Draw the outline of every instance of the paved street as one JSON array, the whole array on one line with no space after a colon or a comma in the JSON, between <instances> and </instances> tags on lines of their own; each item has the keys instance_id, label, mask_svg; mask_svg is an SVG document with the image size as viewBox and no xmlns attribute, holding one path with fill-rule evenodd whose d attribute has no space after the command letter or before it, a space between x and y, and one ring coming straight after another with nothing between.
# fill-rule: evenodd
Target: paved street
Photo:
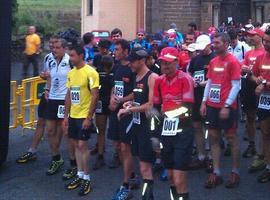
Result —
<instances>
[{"instance_id":1,"label":"paved street","mask_svg":"<svg viewBox=\"0 0 270 200\"><path fill-rule=\"evenodd\" d=\"M15 159L22 153L28 149L34 131L27 130L22 137L22 129L10 130L10 142L8 159L4 166L0 169L0 200L15 200L19 199L28 200L44 200L48 199L52 200L69 199L81 199L104 200L110 200L114 192L121 183L122 174L120 169L111 170L106 167L99 171L91 172L91 176L93 181L93 192L86 197L79 198L76 191L67 191L63 188L65 183L61 178L62 173L48 178L45 173L50 161L50 157L49 148L46 136L40 145L37 161L32 163L20 165L15 163ZM252 159L241 159L241 183L239 188L231 190L224 189L224 185L212 190L208 190L204 189L203 185L207 176L206 172L202 171L189 172L189 184L191 200L265 200L270 199L270 183L262 184L257 183L256 178L257 174L247 174L247 167ZM168 183L159 181L158 175L155 175L155 196L156 200L168 200ZM21 73L21 64L12 65L12 80L19 80ZM225 179L230 171L230 158L222 158L223 169L222 172ZM242 140L243 129L243 124L240 124L239 135L242 152L248 144ZM112 144L107 141L106 156L107 162L112 154ZM66 162L65 167L69 166L66 149L63 141L62 150L63 156ZM89 143L91 149L94 145L97 137L93 135ZM134 200L139 200L139 191L134 191ZM93 157L90 164L93 163Z\"/></svg>"},{"instance_id":2,"label":"paved street","mask_svg":"<svg viewBox=\"0 0 270 200\"><path fill-rule=\"evenodd\" d=\"M45 172L50 160L49 149L46 136L40 146L38 154L38 160L32 163L19 165L14 162L17 156L27 149L32 137L33 131L27 131L23 137L20 129L10 131L10 144L8 160L0 172L0 200L15 200L19 199L34 200L52 199L50 200L67 199L79 199L77 195L76 191L69 192L64 189L65 182L61 179L61 173L51 177L46 177ZM262 184L257 183L256 178L257 174L251 175L247 173L247 167L251 159L241 159L241 183L239 188L231 190L224 189L224 185L212 190L207 190L202 187L207 176L204 171L198 171L190 172L189 177L189 184L191 200L265 200L270 199L270 183ZM80 199L110 200L114 191L115 191L121 182L121 169L110 170L106 167L99 171L91 172L93 183L93 192L86 197ZM168 200L168 187L167 182L160 182L156 175L155 182L155 198L158 200ZM230 158L223 158L222 161L224 168L222 172L225 176L229 173L230 167ZM106 156L106 160L110 159L112 147L111 143L107 141ZM62 152L66 162L65 166L68 166L67 152L65 150L65 144L63 143L62 148ZM94 134L89 144L90 148L94 146L96 137ZM139 191L134 191L135 196L134 199L139 200ZM247 144L241 140L242 151ZM240 133L244 129L241 126ZM93 163L93 157L90 164Z\"/></svg>"}]
</instances>

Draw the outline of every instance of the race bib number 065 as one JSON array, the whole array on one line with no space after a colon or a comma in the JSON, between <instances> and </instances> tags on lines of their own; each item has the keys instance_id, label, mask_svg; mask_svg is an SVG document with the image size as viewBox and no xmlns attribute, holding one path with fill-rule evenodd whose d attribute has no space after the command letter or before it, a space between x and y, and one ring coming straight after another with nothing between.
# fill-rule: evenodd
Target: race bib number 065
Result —
<instances>
[{"instance_id":1,"label":"race bib number 065","mask_svg":"<svg viewBox=\"0 0 270 200\"><path fill-rule=\"evenodd\" d=\"M162 136L173 136L177 135L178 130L179 118L165 118L164 121L163 125Z\"/></svg>"},{"instance_id":2,"label":"race bib number 065","mask_svg":"<svg viewBox=\"0 0 270 200\"><path fill-rule=\"evenodd\" d=\"M77 105L80 104L80 87L74 87L76 86L72 87L71 88L71 102L73 105Z\"/></svg>"}]
</instances>

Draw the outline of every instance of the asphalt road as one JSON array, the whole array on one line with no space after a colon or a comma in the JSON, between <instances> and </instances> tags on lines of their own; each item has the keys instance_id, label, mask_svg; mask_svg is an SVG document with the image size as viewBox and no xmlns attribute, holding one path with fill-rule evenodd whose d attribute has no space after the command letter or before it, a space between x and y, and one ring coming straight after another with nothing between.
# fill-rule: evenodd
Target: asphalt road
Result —
<instances>
[{"instance_id":1,"label":"asphalt road","mask_svg":"<svg viewBox=\"0 0 270 200\"><path fill-rule=\"evenodd\" d=\"M38 152L38 160L31 163L19 165L15 163L15 159L28 148L34 131L26 131L23 137L21 129L10 130L10 140L9 153L7 161L0 171L0 200L15 200L19 199L28 200L44 200L48 199L52 200L69 199L78 199L109 200L113 197L114 192L121 183L122 174L121 168L115 169L110 169L106 167L98 171L92 171L91 174L93 186L93 191L87 197L78 197L77 191L67 191L63 188L65 183L61 178L62 173L49 177L44 174L50 162L49 148L46 136L41 143ZM263 184L257 183L256 178L258 174L247 174L247 167L252 159L241 159L241 183L238 188L229 190L224 187L224 185L212 190L205 189L203 185L206 179L207 175L205 171L194 171L189 173L189 184L191 200L266 200L270 199L270 183ZM168 182L161 182L156 174L155 181L155 199L160 200L169 200L168 186ZM230 170L230 164L231 158L223 157L222 162L223 169L222 170L225 180ZM248 143L242 141L243 125L240 125L239 132L239 136L241 143L241 149L244 150ZM106 150L106 160L108 161L112 153L112 145L108 140ZM63 156L66 162L65 166L68 166L68 162L67 153L65 149L65 142L63 142L61 147ZM97 138L94 134L89 142L89 148L93 147ZM134 191L134 200L139 200L139 190ZM92 158L90 164L92 164L94 158Z\"/></svg>"},{"instance_id":2,"label":"asphalt road","mask_svg":"<svg viewBox=\"0 0 270 200\"><path fill-rule=\"evenodd\" d=\"M16 158L28 149L34 132L29 130L22 136L22 129L10 130L10 138L9 153L7 161L0 170L0 200L41 200L80 199L107 200L111 199L116 189L120 186L122 177L122 168L110 170L107 166L98 171L92 171L91 174L93 187L93 191L85 197L78 197L77 191L65 191L64 186L65 182L61 179L62 173L49 177L44 174L49 165L51 157L46 135L38 148L38 160L31 163L20 165L15 163ZM213 190L208 190L203 187L207 176L206 171L190 171L188 180L191 200L266 200L270 199L270 183L262 184L257 183L256 179L258 174L247 174L247 168L252 159L242 159L240 171L241 175L241 182L239 188L228 190L223 185ZM154 191L156 200L169 200L169 189L168 182L161 182L157 174L155 177L155 186ZM222 157L222 172L225 181L230 171L231 158ZM19 63L14 63L12 66L11 80L20 80L22 65ZM244 125L240 124L238 133L242 152L248 144L241 139L244 131ZM105 159L108 161L112 154L112 145L110 141L107 142ZM62 147L62 155L66 162L65 167L69 165L65 143L63 140ZM96 137L94 134L89 142L89 148L93 147L96 141ZM134 191L134 200L140 200L140 190ZM92 158L89 164L92 165L94 157ZM138 173L138 164L136 167Z\"/></svg>"}]
</instances>

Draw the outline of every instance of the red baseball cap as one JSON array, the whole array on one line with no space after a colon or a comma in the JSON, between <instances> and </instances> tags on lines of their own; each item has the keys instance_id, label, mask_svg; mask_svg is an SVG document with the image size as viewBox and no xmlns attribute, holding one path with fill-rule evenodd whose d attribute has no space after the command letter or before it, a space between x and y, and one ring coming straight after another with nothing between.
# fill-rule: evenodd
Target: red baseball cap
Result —
<instances>
[{"instance_id":1,"label":"red baseball cap","mask_svg":"<svg viewBox=\"0 0 270 200\"><path fill-rule=\"evenodd\" d=\"M177 49L173 47L167 47L163 49L162 50L158 59L161 60L167 61L168 62L172 62L178 59L178 57L179 53Z\"/></svg>"},{"instance_id":2,"label":"red baseball cap","mask_svg":"<svg viewBox=\"0 0 270 200\"><path fill-rule=\"evenodd\" d=\"M259 28L255 28L255 29L247 31L247 34L250 35L257 35L262 38L264 37L264 33L263 30L262 30Z\"/></svg>"}]
</instances>

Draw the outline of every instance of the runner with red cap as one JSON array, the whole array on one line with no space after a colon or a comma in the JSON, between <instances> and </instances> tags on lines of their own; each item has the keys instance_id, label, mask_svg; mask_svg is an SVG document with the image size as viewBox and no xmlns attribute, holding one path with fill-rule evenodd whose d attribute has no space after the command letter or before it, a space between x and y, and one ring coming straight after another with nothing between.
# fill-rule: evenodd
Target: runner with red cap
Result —
<instances>
[{"instance_id":1,"label":"runner with red cap","mask_svg":"<svg viewBox=\"0 0 270 200\"><path fill-rule=\"evenodd\" d=\"M193 143L193 136L191 116L191 111L193 100L193 81L190 75L179 70L177 70L178 58L178 51L176 48L168 47L163 49L159 58L163 75L156 80L154 90L154 99L153 99L155 108L159 109L164 116L164 120L161 134L162 152L162 157L165 167L168 171L171 186L170 187L170 196L172 200L180 199L184 200L188 199L187 175L186 171L191 160Z\"/></svg>"},{"instance_id":2,"label":"runner with red cap","mask_svg":"<svg viewBox=\"0 0 270 200\"><path fill-rule=\"evenodd\" d=\"M264 54L264 48L262 43L262 39L264 32L258 28L253 29L255 30L251 30L246 33L249 41L254 47L254 49L247 52L244 59L242 67L242 74L241 97L244 111L247 116L247 124L246 122L248 141L249 139L249 144L247 148L244 152L242 156L246 158L253 157L257 153L255 144L256 122L257 99L255 93L256 84L250 80L253 70L254 65L258 61L258 57ZM249 172L251 173L265 168L264 156L261 148L258 155L257 155L249 168Z\"/></svg>"}]
</instances>

